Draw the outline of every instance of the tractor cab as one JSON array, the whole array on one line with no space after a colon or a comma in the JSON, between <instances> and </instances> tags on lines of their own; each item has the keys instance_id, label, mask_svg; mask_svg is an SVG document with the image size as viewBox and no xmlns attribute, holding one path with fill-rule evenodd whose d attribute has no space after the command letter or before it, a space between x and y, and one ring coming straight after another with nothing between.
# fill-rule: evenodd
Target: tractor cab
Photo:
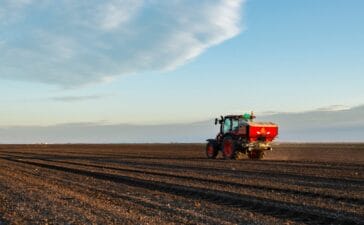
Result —
<instances>
[{"instance_id":1,"label":"tractor cab","mask_svg":"<svg viewBox=\"0 0 364 225\"><path fill-rule=\"evenodd\" d=\"M246 126L250 120L252 122L255 117L252 112L251 114L237 115L229 115L221 118L220 120L216 118L215 121L215 125L220 124L220 133L225 134L238 131L241 126Z\"/></svg>"}]
</instances>

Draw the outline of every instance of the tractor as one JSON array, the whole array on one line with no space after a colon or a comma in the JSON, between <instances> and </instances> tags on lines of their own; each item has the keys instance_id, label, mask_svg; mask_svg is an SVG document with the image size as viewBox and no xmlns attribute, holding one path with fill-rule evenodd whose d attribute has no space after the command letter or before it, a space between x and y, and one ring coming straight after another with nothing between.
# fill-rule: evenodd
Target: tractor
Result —
<instances>
[{"instance_id":1,"label":"tractor","mask_svg":"<svg viewBox=\"0 0 364 225\"><path fill-rule=\"evenodd\" d=\"M271 142L278 136L278 126L271 122L254 122L255 117L253 113L250 114L221 116L220 119L215 118L215 125L220 124L220 130L215 139L207 139L206 154L208 158L215 159L221 150L224 159L240 159L246 156L251 159L263 159L265 151L272 151Z\"/></svg>"}]
</instances>

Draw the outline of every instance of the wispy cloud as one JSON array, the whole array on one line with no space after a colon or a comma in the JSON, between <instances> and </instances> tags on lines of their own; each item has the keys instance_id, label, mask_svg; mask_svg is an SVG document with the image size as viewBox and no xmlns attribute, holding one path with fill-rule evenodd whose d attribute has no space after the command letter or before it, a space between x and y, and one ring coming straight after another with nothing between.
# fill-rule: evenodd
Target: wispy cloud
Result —
<instances>
[{"instance_id":1,"label":"wispy cloud","mask_svg":"<svg viewBox=\"0 0 364 225\"><path fill-rule=\"evenodd\" d=\"M89 95L87 96L67 96L55 97L49 98L52 100L62 102L74 102L81 101L94 100L106 97L105 95Z\"/></svg>"},{"instance_id":2,"label":"wispy cloud","mask_svg":"<svg viewBox=\"0 0 364 225\"><path fill-rule=\"evenodd\" d=\"M5 0L0 9L0 28L3 32L0 38L0 78L28 80L65 86L74 86L105 81L121 75L152 70L171 70L197 57L207 49L239 34L242 28L241 23L243 0L160 1L154 0L109 0L71 1L67 0L53 1L41 0L37 1L27 0Z\"/></svg>"},{"instance_id":3,"label":"wispy cloud","mask_svg":"<svg viewBox=\"0 0 364 225\"><path fill-rule=\"evenodd\" d=\"M329 106L323 107L316 109L319 111L336 111L347 110L351 108L351 107L343 105L331 105Z\"/></svg>"}]
</instances>

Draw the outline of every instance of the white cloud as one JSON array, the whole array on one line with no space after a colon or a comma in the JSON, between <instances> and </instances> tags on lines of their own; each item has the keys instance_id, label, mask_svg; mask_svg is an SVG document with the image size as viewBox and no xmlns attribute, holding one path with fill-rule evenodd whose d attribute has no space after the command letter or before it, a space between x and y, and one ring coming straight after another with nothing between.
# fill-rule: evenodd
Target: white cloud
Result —
<instances>
[{"instance_id":1,"label":"white cloud","mask_svg":"<svg viewBox=\"0 0 364 225\"><path fill-rule=\"evenodd\" d=\"M69 96L55 97L49 98L50 100L62 102L76 102L81 101L94 100L102 98L107 97L106 95L89 95L85 96Z\"/></svg>"},{"instance_id":2,"label":"white cloud","mask_svg":"<svg viewBox=\"0 0 364 225\"><path fill-rule=\"evenodd\" d=\"M74 86L111 80L121 75L152 70L171 70L197 57L207 49L237 35L241 30L241 22L242 0L203 0L199 1L187 0L183 1L179 0L164 1L150 0L111 0L99 1L95 0L81 1L62 0L58 1L41 0L37 1L27 0L6 0L0 10L0 30L5 31L0 33L0 78L25 80L55 84L65 86Z\"/></svg>"},{"instance_id":3,"label":"white cloud","mask_svg":"<svg viewBox=\"0 0 364 225\"><path fill-rule=\"evenodd\" d=\"M338 111L347 110L351 108L350 106L342 105L331 105L329 106L323 107L316 109L319 111Z\"/></svg>"},{"instance_id":4,"label":"white cloud","mask_svg":"<svg viewBox=\"0 0 364 225\"><path fill-rule=\"evenodd\" d=\"M122 25L122 24L126 23L131 20L133 16L135 16L138 10L139 9L140 9L143 4L143 0L113 0L115 1L111 1L106 4L100 6L98 12L98 16L100 20L100 27L106 30L109 30L116 29Z\"/></svg>"}]
</instances>

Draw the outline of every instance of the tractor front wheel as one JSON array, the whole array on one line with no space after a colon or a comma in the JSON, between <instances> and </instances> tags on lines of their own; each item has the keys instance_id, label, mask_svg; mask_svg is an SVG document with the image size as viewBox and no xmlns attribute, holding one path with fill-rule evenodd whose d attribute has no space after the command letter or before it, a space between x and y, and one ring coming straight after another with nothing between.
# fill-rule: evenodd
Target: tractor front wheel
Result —
<instances>
[{"instance_id":1,"label":"tractor front wheel","mask_svg":"<svg viewBox=\"0 0 364 225\"><path fill-rule=\"evenodd\" d=\"M206 146L206 152L207 158L211 159L215 159L216 158L218 154L218 150L216 144L213 142L208 142Z\"/></svg>"},{"instance_id":2,"label":"tractor front wheel","mask_svg":"<svg viewBox=\"0 0 364 225\"><path fill-rule=\"evenodd\" d=\"M236 144L232 138L230 137L225 137L223 141L223 155L225 159L235 159L236 157Z\"/></svg>"}]
</instances>

